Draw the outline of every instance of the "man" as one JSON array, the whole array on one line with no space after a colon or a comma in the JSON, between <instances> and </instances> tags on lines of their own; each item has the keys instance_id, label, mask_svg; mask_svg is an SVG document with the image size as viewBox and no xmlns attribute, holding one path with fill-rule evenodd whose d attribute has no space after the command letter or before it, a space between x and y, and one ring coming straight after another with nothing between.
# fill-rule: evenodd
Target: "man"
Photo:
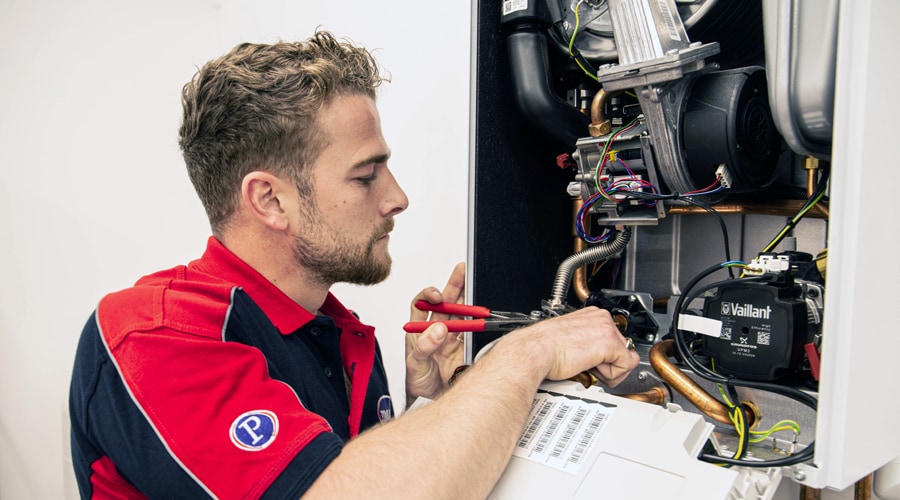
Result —
<instances>
[{"instance_id":1,"label":"man","mask_svg":"<svg viewBox=\"0 0 900 500\"><path fill-rule=\"evenodd\" d=\"M591 367L609 385L617 384L639 363L605 311L588 308L509 333L449 388L447 380L462 361L460 344L439 322L420 335L407 335L407 389L409 401L425 396L435 402L388 422L393 410L374 329L361 323L328 290L337 281L371 285L385 279L392 265L387 248L394 218L409 202L387 167L390 151L381 132L374 91L383 80L370 53L322 31L303 43L244 44L204 66L184 89L180 143L191 179L210 219L212 231L205 254L193 263L143 277L133 287L104 297L85 327L76 356L71 389L72 452L79 486L83 497L312 497L479 498L488 494L506 465L541 380L567 378ZM455 268L445 289L425 288L413 300L460 302L463 297L464 267ZM411 320L426 320L427 314L411 307Z\"/></svg>"}]
</instances>

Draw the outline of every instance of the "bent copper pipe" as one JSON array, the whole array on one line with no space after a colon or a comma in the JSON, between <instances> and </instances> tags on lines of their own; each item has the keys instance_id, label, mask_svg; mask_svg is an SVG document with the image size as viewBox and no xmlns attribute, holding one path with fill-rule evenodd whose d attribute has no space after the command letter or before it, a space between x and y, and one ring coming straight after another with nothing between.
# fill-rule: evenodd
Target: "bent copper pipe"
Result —
<instances>
[{"instance_id":1,"label":"bent copper pipe","mask_svg":"<svg viewBox=\"0 0 900 500\"><path fill-rule=\"evenodd\" d=\"M650 349L649 356L650 364L661 378L671 385L673 389L682 394L703 413L721 423L731 426L734 424L729 415L729 409L725 404L712 396L673 364L669 359L676 354L675 340L669 339L658 342ZM751 411L747 412L748 422L748 428L752 427L759 419L755 406L751 406Z\"/></svg>"},{"instance_id":2,"label":"bent copper pipe","mask_svg":"<svg viewBox=\"0 0 900 500\"><path fill-rule=\"evenodd\" d=\"M591 137L599 137L611 133L611 125L609 121L605 116L604 109L606 102L611 98L621 93L623 90L608 92L601 88L594 96L590 109L591 123L588 128Z\"/></svg>"},{"instance_id":3,"label":"bent copper pipe","mask_svg":"<svg viewBox=\"0 0 900 500\"><path fill-rule=\"evenodd\" d=\"M586 265L577 268L574 273L573 280L573 286L574 292L578 299L582 305L586 301L590 294L590 290L588 286L587 267ZM574 225L577 224L577 215L583 204L583 200L578 196L573 199L573 219L574 253L575 255L587 248L587 243L578 235Z\"/></svg>"}]
</instances>

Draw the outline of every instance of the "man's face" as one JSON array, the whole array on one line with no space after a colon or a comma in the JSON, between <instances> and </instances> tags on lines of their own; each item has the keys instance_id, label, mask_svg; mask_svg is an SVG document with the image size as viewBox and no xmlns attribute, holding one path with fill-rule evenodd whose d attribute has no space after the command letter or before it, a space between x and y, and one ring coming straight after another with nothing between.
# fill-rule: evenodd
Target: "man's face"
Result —
<instances>
[{"instance_id":1,"label":"man's face","mask_svg":"<svg viewBox=\"0 0 900 500\"><path fill-rule=\"evenodd\" d=\"M294 236L294 251L297 262L309 271L312 278L326 285L341 282L369 285L383 281L390 274L391 260L388 250L389 233L394 225L393 216L403 211L408 205L408 199L386 166L390 151L382 135L379 115L373 100L367 96L352 95L339 97L321 111L319 123L329 142L310 169L314 201L302 202L300 228Z\"/></svg>"}]
</instances>

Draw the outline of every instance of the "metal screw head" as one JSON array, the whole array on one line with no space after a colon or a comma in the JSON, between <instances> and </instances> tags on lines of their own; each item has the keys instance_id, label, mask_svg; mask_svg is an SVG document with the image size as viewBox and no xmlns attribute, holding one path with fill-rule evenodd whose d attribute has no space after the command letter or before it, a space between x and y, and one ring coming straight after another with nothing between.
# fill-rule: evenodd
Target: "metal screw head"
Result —
<instances>
[{"instance_id":1,"label":"metal screw head","mask_svg":"<svg viewBox=\"0 0 900 500\"><path fill-rule=\"evenodd\" d=\"M802 481L806 479L806 475L804 470L798 468L794 470L794 478L798 481Z\"/></svg>"}]
</instances>

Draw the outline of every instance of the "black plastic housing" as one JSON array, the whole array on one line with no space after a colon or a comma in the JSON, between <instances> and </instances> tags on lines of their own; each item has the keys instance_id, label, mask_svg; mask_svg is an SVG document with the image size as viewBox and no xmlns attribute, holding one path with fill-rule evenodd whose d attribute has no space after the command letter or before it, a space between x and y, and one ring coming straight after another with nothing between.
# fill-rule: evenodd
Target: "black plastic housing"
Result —
<instances>
[{"instance_id":1,"label":"black plastic housing","mask_svg":"<svg viewBox=\"0 0 900 500\"><path fill-rule=\"evenodd\" d=\"M734 280L719 287L714 297L705 300L704 317L722 321L722 337L704 337L703 354L713 359L715 368L719 372L748 380L773 381L796 371L803 363L803 345L807 342L808 334L807 310L805 302L799 298L800 289L791 282L787 284L773 284Z\"/></svg>"}]
</instances>

